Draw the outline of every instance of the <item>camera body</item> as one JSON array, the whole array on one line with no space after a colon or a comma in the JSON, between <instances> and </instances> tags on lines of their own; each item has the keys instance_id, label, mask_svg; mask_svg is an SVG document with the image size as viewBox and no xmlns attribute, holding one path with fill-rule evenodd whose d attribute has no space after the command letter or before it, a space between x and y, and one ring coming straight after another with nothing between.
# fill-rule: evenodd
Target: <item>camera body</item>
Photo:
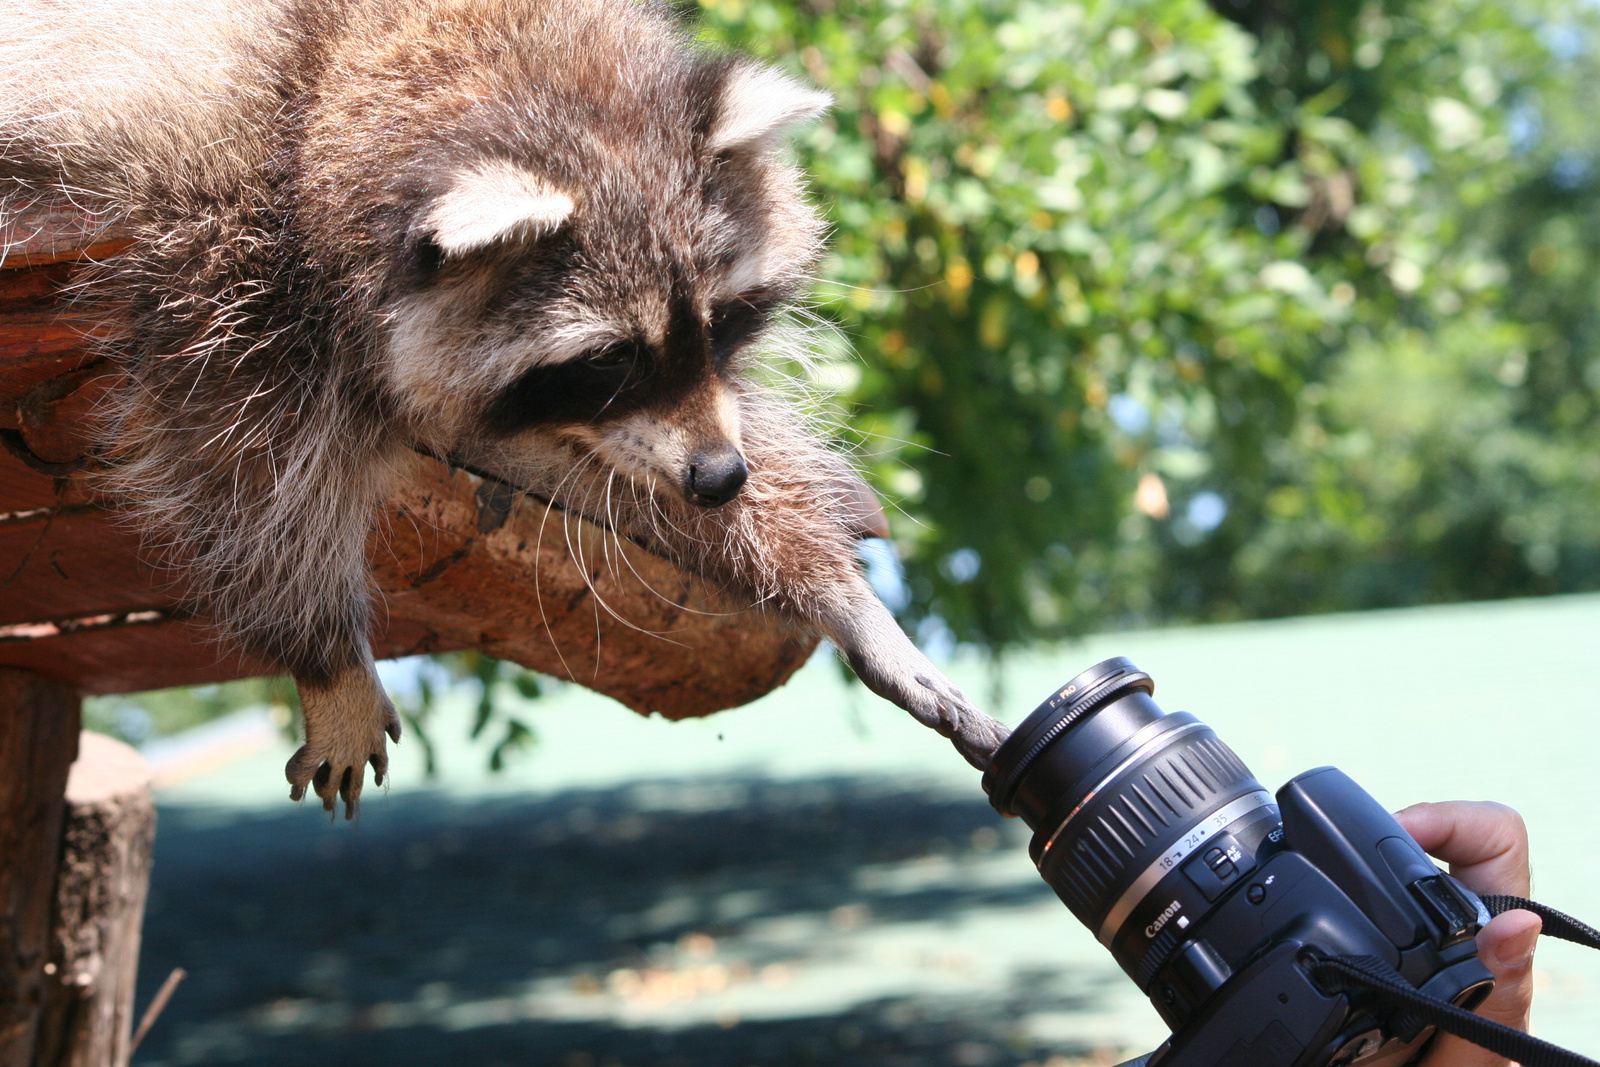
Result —
<instances>
[{"instance_id":1,"label":"camera body","mask_svg":"<svg viewBox=\"0 0 1600 1067\"><path fill-rule=\"evenodd\" d=\"M1174 1032L1149 1060L1150 1067L1395 1067L1418 1059L1433 1033L1421 1021L1355 993L1324 990L1307 972L1307 961L1326 956L1371 956L1385 961L1425 994L1472 1010L1492 989L1492 977L1477 959L1474 937L1490 916L1478 898L1435 865L1383 807L1340 770L1322 767L1294 777L1273 797L1205 723L1186 713L1166 713L1154 702L1151 678L1123 658L1090 667L1039 706L996 753L983 781L992 803L1002 814L1020 816L1035 832L1029 850L1045 881L1109 950Z\"/></svg>"}]
</instances>

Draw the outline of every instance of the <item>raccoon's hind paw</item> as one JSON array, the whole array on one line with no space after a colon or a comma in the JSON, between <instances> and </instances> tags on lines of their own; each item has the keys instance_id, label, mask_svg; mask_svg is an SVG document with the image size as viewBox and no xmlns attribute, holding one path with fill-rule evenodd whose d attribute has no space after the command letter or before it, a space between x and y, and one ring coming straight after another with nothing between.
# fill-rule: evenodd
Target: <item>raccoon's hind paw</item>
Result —
<instances>
[{"instance_id":1,"label":"raccoon's hind paw","mask_svg":"<svg viewBox=\"0 0 1600 1067\"><path fill-rule=\"evenodd\" d=\"M299 685L305 721L306 742L286 764L286 776L291 786L291 800L302 800L309 786L321 800L324 810L333 812L336 800L343 800L347 821L357 812L368 763L373 767L375 785L383 785L388 766L385 736L398 743L401 735L400 720L369 664L358 666L342 674L327 688Z\"/></svg>"}]
</instances>

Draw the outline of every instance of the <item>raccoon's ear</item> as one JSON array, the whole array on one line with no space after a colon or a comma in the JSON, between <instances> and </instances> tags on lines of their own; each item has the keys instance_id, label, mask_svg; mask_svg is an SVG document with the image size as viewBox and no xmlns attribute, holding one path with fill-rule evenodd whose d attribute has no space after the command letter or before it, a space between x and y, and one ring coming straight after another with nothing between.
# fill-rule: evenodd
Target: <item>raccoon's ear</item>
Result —
<instances>
[{"instance_id":1,"label":"raccoon's ear","mask_svg":"<svg viewBox=\"0 0 1600 1067\"><path fill-rule=\"evenodd\" d=\"M707 143L711 153L722 153L737 149L758 150L773 146L790 127L814 120L833 105L831 94L808 87L770 67L755 65L735 67L724 83Z\"/></svg>"},{"instance_id":2,"label":"raccoon's ear","mask_svg":"<svg viewBox=\"0 0 1600 1067\"><path fill-rule=\"evenodd\" d=\"M574 211L573 199L533 173L506 160L484 162L454 174L447 189L426 208L415 229L429 239L446 259L462 256L502 241L542 236L560 229Z\"/></svg>"}]
</instances>

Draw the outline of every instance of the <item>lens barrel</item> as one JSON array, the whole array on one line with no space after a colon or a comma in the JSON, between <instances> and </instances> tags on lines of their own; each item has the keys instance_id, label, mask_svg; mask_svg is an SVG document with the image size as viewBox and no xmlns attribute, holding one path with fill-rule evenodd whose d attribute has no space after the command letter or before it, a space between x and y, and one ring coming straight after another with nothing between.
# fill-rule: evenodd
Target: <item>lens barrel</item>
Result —
<instances>
[{"instance_id":1,"label":"lens barrel","mask_svg":"<svg viewBox=\"0 0 1600 1067\"><path fill-rule=\"evenodd\" d=\"M1208 879L1223 885L1253 857L1280 823L1271 795L1208 726L1188 713L1166 713L1153 699L1153 681L1130 661L1119 657L1096 664L1060 688L1023 721L995 754L982 782L993 806L1002 814L1020 816L1034 832L1029 851L1041 874L1076 917L1102 940L1143 989L1181 941L1191 915L1203 914L1211 895Z\"/></svg>"}]
</instances>

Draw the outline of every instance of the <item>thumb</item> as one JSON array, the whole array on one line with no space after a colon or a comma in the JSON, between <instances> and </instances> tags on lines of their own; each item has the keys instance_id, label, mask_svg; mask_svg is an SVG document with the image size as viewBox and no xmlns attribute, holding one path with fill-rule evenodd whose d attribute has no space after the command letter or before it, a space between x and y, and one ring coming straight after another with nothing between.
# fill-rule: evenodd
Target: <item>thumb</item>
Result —
<instances>
[{"instance_id":1,"label":"thumb","mask_svg":"<svg viewBox=\"0 0 1600 1067\"><path fill-rule=\"evenodd\" d=\"M1537 938L1542 927L1541 918L1530 912L1515 909L1495 917L1477 936L1478 957L1495 978L1494 990L1477 1009L1478 1015L1526 1032L1533 994L1532 962ZM1508 1061L1454 1036L1441 1034L1434 1043L1421 1067L1504 1067Z\"/></svg>"}]
</instances>

